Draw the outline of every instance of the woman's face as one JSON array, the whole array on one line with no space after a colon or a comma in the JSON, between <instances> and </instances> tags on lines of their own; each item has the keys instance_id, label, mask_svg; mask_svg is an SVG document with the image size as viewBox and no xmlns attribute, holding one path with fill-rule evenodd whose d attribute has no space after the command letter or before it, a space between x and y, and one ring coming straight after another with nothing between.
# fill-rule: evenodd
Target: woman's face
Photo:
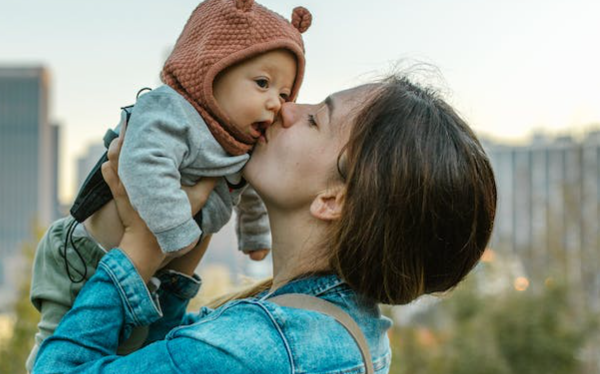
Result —
<instances>
[{"instance_id":1,"label":"woman's face","mask_svg":"<svg viewBox=\"0 0 600 374\"><path fill-rule=\"evenodd\" d=\"M291 209L302 208L309 205L316 196L335 183L337 172L337 158L348 139L354 116L374 86L369 85L358 87L333 94L319 104L312 105L285 103L281 108L280 119L267 129L265 134L256 145L251 158L244 170L244 176L268 205Z\"/></svg>"}]
</instances>

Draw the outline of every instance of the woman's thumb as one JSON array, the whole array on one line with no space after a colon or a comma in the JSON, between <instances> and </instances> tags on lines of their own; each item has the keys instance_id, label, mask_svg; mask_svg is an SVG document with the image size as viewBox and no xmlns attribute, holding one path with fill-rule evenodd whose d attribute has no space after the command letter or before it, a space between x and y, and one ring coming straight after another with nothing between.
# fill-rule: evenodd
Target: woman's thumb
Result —
<instances>
[{"instance_id":1,"label":"woman's thumb","mask_svg":"<svg viewBox=\"0 0 600 374\"><path fill-rule=\"evenodd\" d=\"M205 202L214 188L218 180L218 177L205 177L200 180L193 188L195 189L198 197Z\"/></svg>"},{"instance_id":2,"label":"woman's thumb","mask_svg":"<svg viewBox=\"0 0 600 374\"><path fill-rule=\"evenodd\" d=\"M120 183L120 181L116 173L116 171L112 166L110 161L109 161L102 164L101 169L102 175L105 181L109 187L112 194L115 198L122 196L125 193Z\"/></svg>"},{"instance_id":3,"label":"woman's thumb","mask_svg":"<svg viewBox=\"0 0 600 374\"><path fill-rule=\"evenodd\" d=\"M202 209L208 199L210 194L214 188L218 180L218 177L203 177L196 185L184 187L190 201L192 209L192 214L195 215Z\"/></svg>"}]
</instances>

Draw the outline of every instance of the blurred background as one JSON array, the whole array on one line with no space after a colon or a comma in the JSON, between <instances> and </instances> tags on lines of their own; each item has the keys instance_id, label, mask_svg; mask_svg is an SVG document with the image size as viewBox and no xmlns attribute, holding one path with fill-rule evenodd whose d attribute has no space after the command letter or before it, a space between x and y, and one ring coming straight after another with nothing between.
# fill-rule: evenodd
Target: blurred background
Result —
<instances>
[{"instance_id":1,"label":"blurred background","mask_svg":"<svg viewBox=\"0 0 600 374\"><path fill-rule=\"evenodd\" d=\"M567 373L600 374L600 95L599 2L595 0L529 0L525 1L429 0L414 1L398 0L261 0L262 4L289 18L293 7L301 4L313 12L313 26L304 34L307 52L307 71L299 102L318 102L333 92L375 79L407 67L419 80L438 88L476 130L494 165L499 191L499 206L495 230L490 246L475 271L452 294L421 298L408 306L381 307L396 323L390 333L393 350L392 373ZM142 1L3 0L0 6L0 373L22 373L39 316L28 300L30 268L36 243L51 221L66 214L81 183L104 150L101 141L104 132L118 123L120 107L133 103L140 87L158 87L161 67L197 1L178 0L167 3ZM230 225L215 237L200 271L206 285L193 307L244 282L247 277L258 278L270 275L270 259L254 264L236 250L235 236Z\"/></svg>"}]
</instances>

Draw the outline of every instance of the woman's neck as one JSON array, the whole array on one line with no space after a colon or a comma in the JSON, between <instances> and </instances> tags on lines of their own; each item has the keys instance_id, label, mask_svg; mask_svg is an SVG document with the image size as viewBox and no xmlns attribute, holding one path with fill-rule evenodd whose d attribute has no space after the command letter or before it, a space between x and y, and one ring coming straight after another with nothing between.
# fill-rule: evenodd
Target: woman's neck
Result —
<instances>
[{"instance_id":1,"label":"woman's neck","mask_svg":"<svg viewBox=\"0 0 600 374\"><path fill-rule=\"evenodd\" d=\"M323 245L323 235L326 230L326 224L314 218L306 210L294 212L268 209L271 228L272 241L273 275L273 284L271 291L275 290L299 275L312 272L326 270L328 266Z\"/></svg>"}]
</instances>

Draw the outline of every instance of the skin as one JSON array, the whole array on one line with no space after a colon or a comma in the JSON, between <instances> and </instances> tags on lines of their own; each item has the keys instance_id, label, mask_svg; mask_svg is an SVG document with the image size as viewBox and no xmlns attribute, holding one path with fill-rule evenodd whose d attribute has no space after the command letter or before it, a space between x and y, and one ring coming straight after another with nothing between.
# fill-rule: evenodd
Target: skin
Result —
<instances>
[{"instance_id":1,"label":"skin","mask_svg":"<svg viewBox=\"0 0 600 374\"><path fill-rule=\"evenodd\" d=\"M296 59L290 52L283 50L275 50L260 55L233 66L221 73L215 80L213 90L216 101L230 122L240 130L258 140L266 129L272 124L280 112L282 104L287 101L292 89L296 75ZM118 245L124 233L124 229L119 220L115 219L120 212L114 202L110 202L84 222L86 229L104 248L112 248ZM244 250L252 260L259 261L264 259L268 255L269 249L264 248L252 251ZM117 160L122 140L114 145L112 150L113 160ZM178 256L185 253L201 243L194 243L178 252ZM182 187L188 193L194 193L194 189ZM200 208L191 213L196 214ZM118 163L112 162L115 168ZM126 125L122 129L123 134Z\"/></svg>"},{"instance_id":2,"label":"skin","mask_svg":"<svg viewBox=\"0 0 600 374\"><path fill-rule=\"evenodd\" d=\"M314 105L304 105L292 103L282 104L280 118L266 132L265 136L259 141L251 158L244 170L244 176L254 187L264 201L269 214L273 240L273 290L304 272L327 270L328 264L321 255L328 250L322 244L331 221L339 219L342 211L345 190L336 168L337 158L348 138L353 118L354 109L372 92L372 86L361 86L333 94L321 103ZM109 153L109 161L102 166L103 174L113 193L121 217L125 226L125 232L119 247L129 256L144 280L148 280L167 260L144 223L130 205L125 191L117 176L119 143L117 138L111 145L113 152ZM194 249L170 264L171 268L191 275L202 257L206 243L200 243ZM188 193L194 208L201 209L214 185L214 180L207 179L200 182Z\"/></svg>"},{"instance_id":3,"label":"skin","mask_svg":"<svg viewBox=\"0 0 600 374\"><path fill-rule=\"evenodd\" d=\"M274 50L245 61L226 70L215 79L213 93L218 104L229 120L236 128L258 140L262 134L274 121L281 109L282 104L287 101L292 89L296 74L296 60L290 52L283 50ZM252 260L258 261L264 259L270 250L265 248L250 252L245 250Z\"/></svg>"},{"instance_id":4,"label":"skin","mask_svg":"<svg viewBox=\"0 0 600 374\"><path fill-rule=\"evenodd\" d=\"M292 89L296 74L296 61L292 54L284 50L274 50L250 59L227 69L216 78L213 87L213 94L220 108L236 128L258 140L264 130L273 123L280 110L283 103L287 101Z\"/></svg>"}]
</instances>

